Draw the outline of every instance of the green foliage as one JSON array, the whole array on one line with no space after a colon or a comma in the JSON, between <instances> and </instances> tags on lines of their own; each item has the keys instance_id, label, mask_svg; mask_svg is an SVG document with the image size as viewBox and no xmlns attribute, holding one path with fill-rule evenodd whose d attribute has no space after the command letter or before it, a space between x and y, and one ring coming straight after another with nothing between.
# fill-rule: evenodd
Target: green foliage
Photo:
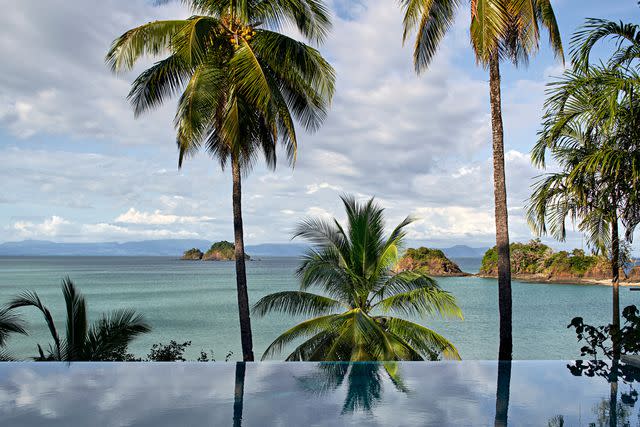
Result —
<instances>
[{"instance_id":1,"label":"green foliage","mask_svg":"<svg viewBox=\"0 0 640 427\"><path fill-rule=\"evenodd\" d=\"M512 274L536 274L549 276L563 274L580 277L599 264L609 262L605 257L593 255L586 255L582 249L574 249L571 253L564 251L555 252L549 247L541 243L538 238L527 243L511 243L510 248ZM497 252L495 247L486 252L483 258L480 273L485 274L495 274L497 270Z\"/></svg>"},{"instance_id":2,"label":"green foliage","mask_svg":"<svg viewBox=\"0 0 640 427\"><path fill-rule=\"evenodd\" d=\"M430 274L438 276L442 276L459 274L463 274L457 264L447 258L442 250L423 247L418 248L408 248L400 260L398 266L402 270L408 269L421 270L426 274Z\"/></svg>"},{"instance_id":3,"label":"green foliage","mask_svg":"<svg viewBox=\"0 0 640 427\"><path fill-rule=\"evenodd\" d=\"M12 310L22 307L34 307L42 313L54 343L49 345L47 353L38 345L39 356L35 360L72 361L102 361L123 360L127 355L126 350L130 342L140 334L148 333L151 329L142 316L137 314L132 310L118 310L108 314L103 314L101 318L92 324L88 323L86 303L84 297L76 288L73 282L68 277L63 280L62 287L66 308L66 335L64 340L60 338L58 331L50 311L42 302L36 292L26 291L11 301L8 307Z\"/></svg>"},{"instance_id":4,"label":"green foliage","mask_svg":"<svg viewBox=\"0 0 640 427\"><path fill-rule=\"evenodd\" d=\"M471 16L470 39L478 63L486 66L492 57L509 60L515 64L527 63L529 59L539 48L540 28L545 27L549 33L549 41L557 57L563 58L564 54L558 27L550 0L519 1L471 0L469 12ZM436 0L432 1L402 0L401 5L404 12L403 25L404 29L403 40L406 41L412 34L416 33L414 45L414 65L418 72L425 70L430 64L447 32L453 27L456 11L465 3L458 0Z\"/></svg>"},{"instance_id":5,"label":"green foliage","mask_svg":"<svg viewBox=\"0 0 640 427\"><path fill-rule=\"evenodd\" d=\"M198 260L202 258L204 254L203 253L200 249L196 248L193 248L188 250L183 253L183 259Z\"/></svg>"},{"instance_id":6,"label":"green foliage","mask_svg":"<svg viewBox=\"0 0 640 427\"><path fill-rule=\"evenodd\" d=\"M207 252L218 251L234 251L236 246L232 243L227 241L218 241L220 242L213 243L210 248Z\"/></svg>"},{"instance_id":7,"label":"green foliage","mask_svg":"<svg viewBox=\"0 0 640 427\"><path fill-rule=\"evenodd\" d=\"M148 360L158 362L162 362L187 361L183 356L187 348L191 345L191 341L187 341L181 344L172 339L169 344L165 345L161 343L154 344L147 356Z\"/></svg>"},{"instance_id":8,"label":"green foliage","mask_svg":"<svg viewBox=\"0 0 640 427\"><path fill-rule=\"evenodd\" d=\"M203 255L203 259L230 260L235 260L235 246L233 243L226 241L220 241L213 244L207 252ZM249 260L250 259L249 255L245 254L245 259Z\"/></svg>"},{"instance_id":9,"label":"green foliage","mask_svg":"<svg viewBox=\"0 0 640 427\"><path fill-rule=\"evenodd\" d=\"M417 248L418 249L412 248L408 249L405 253L405 255L412 258L416 260L425 260L434 258L446 260L448 259L442 250L423 247Z\"/></svg>"},{"instance_id":10,"label":"green foliage","mask_svg":"<svg viewBox=\"0 0 640 427\"><path fill-rule=\"evenodd\" d=\"M155 21L131 29L115 40L106 57L107 63L114 72L130 70L142 59L148 56L162 58L134 80L129 98L136 116L160 106L168 99L181 93L175 118L180 167L185 158L204 148L225 167L233 157L246 173L260 155L264 155L268 166L275 167L277 142L282 144L289 162L295 162L297 143L294 118L308 131L316 130L324 119L334 91L335 72L316 49L276 31L284 28L295 27L308 41L317 42L323 41L331 24L326 6L319 0L294 0L283 2L268 0L224 4L197 0L185 0L195 15L185 20Z\"/></svg>"},{"instance_id":11,"label":"green foliage","mask_svg":"<svg viewBox=\"0 0 640 427\"><path fill-rule=\"evenodd\" d=\"M406 226L412 222L409 218L400 223L388 237L384 235L384 220L383 209L376 205L372 199L365 203L358 203L353 197L343 196L343 201L348 219L345 227L335 221L309 218L298 225L295 237L302 237L316 246L304 256L297 273L301 282L300 291L286 291L264 296L253 308L254 313L261 316L274 312L311 317L280 335L265 351L263 359L279 353L291 344L300 343L286 360L367 361L415 360L434 359L440 357L459 358L458 352L448 340L427 327L390 315L395 314L426 316L434 314L463 318L453 295L440 288L434 280L419 271L396 272L398 250L402 247ZM317 288L322 294L310 293L309 288Z\"/></svg>"},{"instance_id":12,"label":"green foliage","mask_svg":"<svg viewBox=\"0 0 640 427\"><path fill-rule=\"evenodd\" d=\"M640 56L640 33L637 25L612 22L600 19L588 19L586 23L572 38L572 56L573 68L565 71L562 77L550 83L539 141L532 151L532 161L540 167L545 167L546 157L549 153L560 166L561 172L546 174L536 184L528 207L528 217L533 230L539 234L549 233L562 241L566 235L565 221L569 219L577 225L579 230L586 233L590 246L603 255L609 252L614 240L618 240L617 223L621 223L625 229L625 240L631 241L634 229L640 221L640 125L640 101L637 96L640 86L640 78L637 67ZM596 44L609 37L617 42L609 60L596 65L589 65L590 52Z\"/></svg>"}]
</instances>

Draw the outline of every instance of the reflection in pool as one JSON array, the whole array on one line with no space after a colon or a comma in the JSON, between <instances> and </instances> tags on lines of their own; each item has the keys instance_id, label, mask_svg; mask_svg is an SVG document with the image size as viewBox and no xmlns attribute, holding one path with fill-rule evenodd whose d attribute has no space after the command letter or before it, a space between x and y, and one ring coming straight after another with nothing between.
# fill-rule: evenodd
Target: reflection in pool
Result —
<instances>
[{"instance_id":1,"label":"reflection in pool","mask_svg":"<svg viewBox=\"0 0 640 427\"><path fill-rule=\"evenodd\" d=\"M365 363L254 363L110 364L76 363L71 365L47 363L0 363L0 424L16 426L190 426L194 425L231 426L481 426L485 425L542 426L582 426L639 425L636 385L640 377L637 371L623 364L591 364L582 362L542 361L518 361L511 363L466 361L462 362L413 362L385 364Z\"/></svg>"}]
</instances>

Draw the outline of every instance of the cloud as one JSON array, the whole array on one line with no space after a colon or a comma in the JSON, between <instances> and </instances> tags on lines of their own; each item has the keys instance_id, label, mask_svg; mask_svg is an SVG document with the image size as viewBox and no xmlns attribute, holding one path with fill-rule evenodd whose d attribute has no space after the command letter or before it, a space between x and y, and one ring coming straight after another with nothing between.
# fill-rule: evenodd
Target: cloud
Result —
<instances>
[{"instance_id":1,"label":"cloud","mask_svg":"<svg viewBox=\"0 0 640 427\"><path fill-rule=\"evenodd\" d=\"M115 220L116 223L141 224L152 225L160 225L179 224L203 222L208 222L213 220L216 218L205 216L198 217L194 216L181 216L169 214L164 214L157 210L153 213L145 212L141 212L132 207L126 212L118 216Z\"/></svg>"},{"instance_id":2,"label":"cloud","mask_svg":"<svg viewBox=\"0 0 640 427\"><path fill-rule=\"evenodd\" d=\"M326 182L323 182L318 184L314 183L306 186L307 190L306 194L313 194L321 190L325 189L329 189L335 191L335 192L342 191L342 187L336 185L332 185Z\"/></svg>"},{"instance_id":3,"label":"cloud","mask_svg":"<svg viewBox=\"0 0 640 427\"><path fill-rule=\"evenodd\" d=\"M232 230L230 173L204 154L190 160L178 172L172 121L177 99L135 121L126 97L132 80L151 60L132 72L113 76L102 61L111 41L128 29L151 20L189 16L189 11L178 1L156 8L148 0L52 0L47 2L17 1L0 16L5 35L0 42L0 55L13 60L0 62L0 157L4 158L0 174L0 239L49 238L71 241L133 239L160 236L196 236L209 240L230 238ZM374 196L385 206L390 224L413 212L424 217L411 228L413 237L443 245L459 243L490 244L492 240L493 193L487 75L474 65L468 43L468 14L461 13L428 71L417 77L412 66L412 44L401 45L402 15L397 3L380 0L345 3L337 0L331 4L336 14L332 34L320 49L337 71L337 89L327 120L318 132L309 134L298 128L299 152L295 170L282 165L273 173L260 164L243 180L243 213L248 243L289 241L291 230L304 215L339 216L344 211L337 193L351 193L363 198ZM530 239L522 208L530 192L531 179L541 172L530 167L527 152L535 140L547 77L559 71L551 60L513 74L506 66L503 87L507 152L507 182L513 239Z\"/></svg>"},{"instance_id":4,"label":"cloud","mask_svg":"<svg viewBox=\"0 0 640 427\"><path fill-rule=\"evenodd\" d=\"M64 233L63 232L68 229L68 226L72 224L63 218L55 215L38 224L31 221L16 221L13 225L13 229L18 237L25 238L25 239L44 236L49 237L54 237Z\"/></svg>"}]
</instances>

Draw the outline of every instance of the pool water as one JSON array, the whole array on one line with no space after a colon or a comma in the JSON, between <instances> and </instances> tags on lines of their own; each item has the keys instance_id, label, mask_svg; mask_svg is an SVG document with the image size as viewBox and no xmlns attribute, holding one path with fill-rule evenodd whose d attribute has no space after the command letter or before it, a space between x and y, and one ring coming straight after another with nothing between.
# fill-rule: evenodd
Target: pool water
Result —
<instances>
[{"instance_id":1,"label":"pool water","mask_svg":"<svg viewBox=\"0 0 640 427\"><path fill-rule=\"evenodd\" d=\"M280 426L474 426L502 425L523 426L634 426L640 423L637 400L638 371L622 364L610 374L611 365L598 366L570 361L515 361L509 364L485 361L457 362L355 363L146 363L81 363L67 364L45 363L0 363L0 425L23 426Z\"/></svg>"}]
</instances>

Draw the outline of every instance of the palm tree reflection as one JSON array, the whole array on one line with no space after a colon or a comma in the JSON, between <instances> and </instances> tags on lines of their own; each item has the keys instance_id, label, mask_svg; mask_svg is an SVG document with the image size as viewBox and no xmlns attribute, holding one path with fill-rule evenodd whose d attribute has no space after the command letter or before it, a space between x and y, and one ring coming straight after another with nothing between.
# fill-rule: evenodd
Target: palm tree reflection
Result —
<instances>
[{"instance_id":1,"label":"palm tree reflection","mask_svg":"<svg viewBox=\"0 0 640 427\"><path fill-rule=\"evenodd\" d=\"M398 364L393 362L382 363L357 362L353 363L319 363L317 371L299 379L304 389L320 395L334 392L346 384L346 395L342 409L343 414L358 411L370 411L382 400L384 377L388 377L396 390L404 393L408 392L400 377Z\"/></svg>"},{"instance_id":2,"label":"palm tree reflection","mask_svg":"<svg viewBox=\"0 0 640 427\"><path fill-rule=\"evenodd\" d=\"M510 392L511 369L512 363L509 359L508 361L498 361L498 372L496 396L496 408L495 421L494 423L496 427L506 427L508 424L508 412Z\"/></svg>"},{"instance_id":3,"label":"palm tree reflection","mask_svg":"<svg viewBox=\"0 0 640 427\"><path fill-rule=\"evenodd\" d=\"M246 366L245 362L237 362L235 372L234 404L233 413L233 427L241 427L242 423L243 408L244 388L245 374Z\"/></svg>"}]
</instances>

